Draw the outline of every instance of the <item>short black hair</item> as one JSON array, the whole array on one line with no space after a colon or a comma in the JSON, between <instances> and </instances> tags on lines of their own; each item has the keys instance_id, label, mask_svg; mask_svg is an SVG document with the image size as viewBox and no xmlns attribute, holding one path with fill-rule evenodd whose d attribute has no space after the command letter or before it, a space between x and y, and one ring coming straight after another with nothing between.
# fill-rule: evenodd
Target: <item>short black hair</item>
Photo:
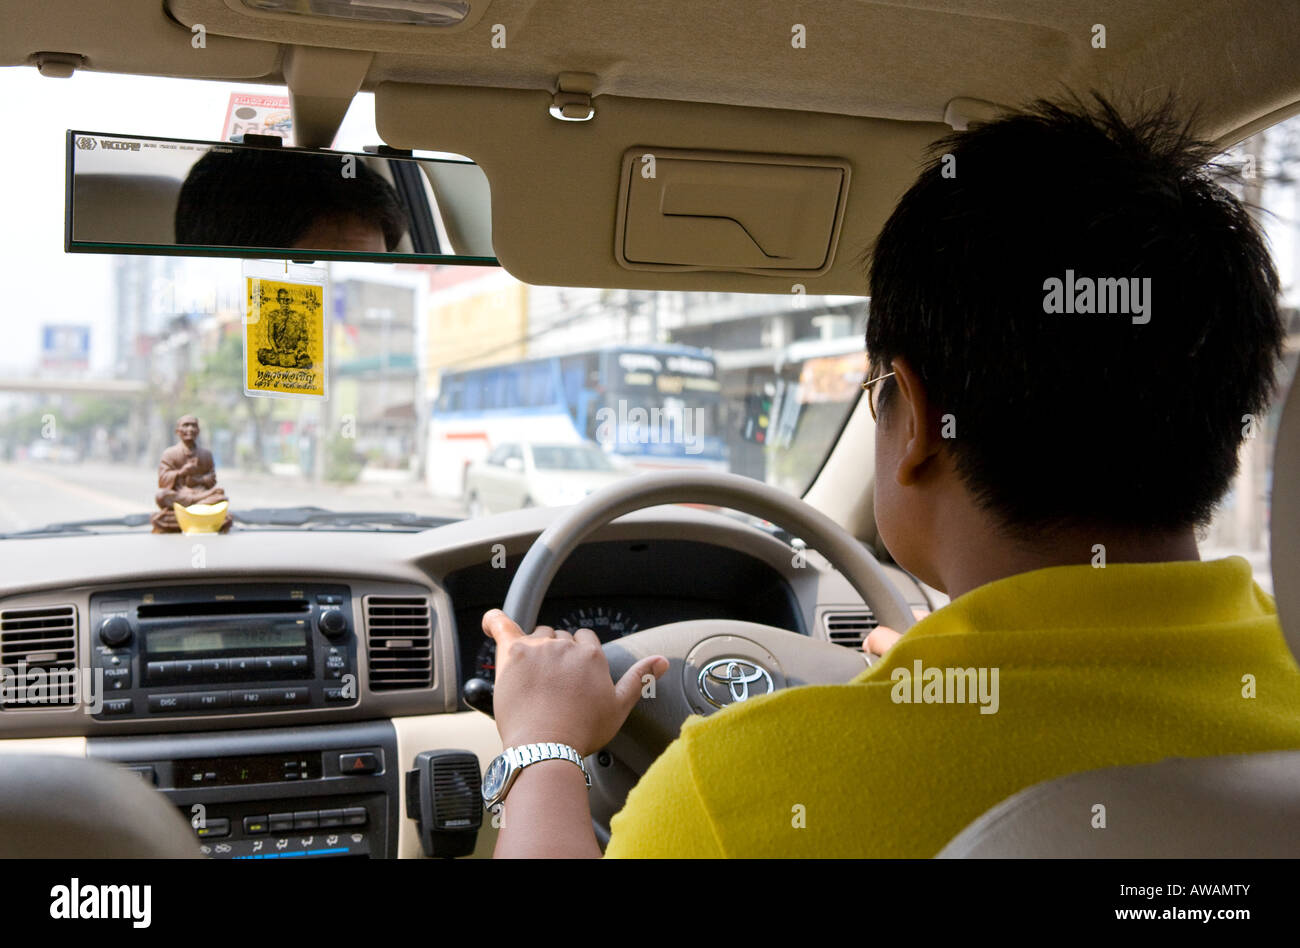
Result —
<instances>
[{"instance_id":1,"label":"short black hair","mask_svg":"<svg viewBox=\"0 0 1300 948\"><path fill-rule=\"evenodd\" d=\"M1180 119L1172 100L1120 110L1095 92L1089 100L1038 101L1027 108L947 137L932 145L924 170L899 203L871 249L870 306L866 343L873 377L887 371L892 358L904 356L921 378L931 404L956 427L945 447L977 501L1011 532L1023 535L1049 528L1095 526L1167 530L1207 523L1237 470L1237 454L1251 416L1256 428L1271 400L1285 333L1278 305L1279 281L1263 238L1242 203L1223 186L1234 170L1215 160L1220 148L1193 135L1193 117ZM1059 304L1079 280L1150 279L1146 315L1064 313ZM884 425L896 380L886 379L876 397ZM1067 287L1053 301L1054 279Z\"/></svg>"},{"instance_id":2,"label":"short black hair","mask_svg":"<svg viewBox=\"0 0 1300 948\"><path fill-rule=\"evenodd\" d=\"M282 248L292 247L317 220L335 218L354 218L373 223L383 231L387 250L394 250L407 229L407 217L393 187L358 156L346 170L341 156L316 155L259 148L211 149L194 165L180 189L175 216L176 242L189 245Z\"/></svg>"}]
</instances>

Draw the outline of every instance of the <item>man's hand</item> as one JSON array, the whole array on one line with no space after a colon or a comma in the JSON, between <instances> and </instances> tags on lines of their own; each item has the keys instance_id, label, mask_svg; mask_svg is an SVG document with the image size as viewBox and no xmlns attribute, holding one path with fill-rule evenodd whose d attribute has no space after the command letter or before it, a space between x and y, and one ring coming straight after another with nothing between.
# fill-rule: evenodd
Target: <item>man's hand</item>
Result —
<instances>
[{"instance_id":1,"label":"man's hand","mask_svg":"<svg viewBox=\"0 0 1300 948\"><path fill-rule=\"evenodd\" d=\"M599 638L590 628L571 632L539 626L530 636L500 610L491 610L483 617L483 631L496 642L496 668L493 711L502 742L507 747L546 741L568 744L584 756L599 750L614 737L641 695L644 675L663 676L670 664L662 655L640 659L614 684Z\"/></svg>"}]
</instances>

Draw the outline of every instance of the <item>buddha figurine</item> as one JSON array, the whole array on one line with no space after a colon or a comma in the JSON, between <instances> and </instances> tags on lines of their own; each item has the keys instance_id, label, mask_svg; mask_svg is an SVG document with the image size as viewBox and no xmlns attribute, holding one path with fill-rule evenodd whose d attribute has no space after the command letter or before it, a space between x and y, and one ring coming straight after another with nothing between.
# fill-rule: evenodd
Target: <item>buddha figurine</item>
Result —
<instances>
[{"instance_id":1,"label":"buddha figurine","mask_svg":"<svg viewBox=\"0 0 1300 948\"><path fill-rule=\"evenodd\" d=\"M217 504L228 500L223 490L217 485L214 461L211 452L197 445L200 428L198 419L190 414L179 419L175 431L179 442L166 449L161 458L158 473L158 485L160 489L155 496L155 501L160 510L151 517L154 533L182 532L174 509L174 504L186 507L197 504ZM228 512L218 532L227 532L233 522Z\"/></svg>"}]
</instances>

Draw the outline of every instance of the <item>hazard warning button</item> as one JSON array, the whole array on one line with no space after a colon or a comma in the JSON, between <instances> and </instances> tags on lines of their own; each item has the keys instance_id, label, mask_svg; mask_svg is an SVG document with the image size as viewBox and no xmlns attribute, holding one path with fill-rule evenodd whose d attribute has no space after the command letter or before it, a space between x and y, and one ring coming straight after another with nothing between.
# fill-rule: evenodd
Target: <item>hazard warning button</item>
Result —
<instances>
[{"instance_id":1,"label":"hazard warning button","mask_svg":"<svg viewBox=\"0 0 1300 948\"><path fill-rule=\"evenodd\" d=\"M373 774L379 771L380 765L377 755L370 752L348 753L340 754L339 761L340 774L344 776Z\"/></svg>"}]
</instances>

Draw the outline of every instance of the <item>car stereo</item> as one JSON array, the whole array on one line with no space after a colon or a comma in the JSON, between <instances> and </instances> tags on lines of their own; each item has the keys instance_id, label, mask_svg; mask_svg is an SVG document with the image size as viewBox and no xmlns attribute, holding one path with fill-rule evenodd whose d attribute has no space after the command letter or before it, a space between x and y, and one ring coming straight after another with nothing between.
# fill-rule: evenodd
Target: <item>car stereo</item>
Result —
<instances>
[{"instance_id":1,"label":"car stereo","mask_svg":"<svg viewBox=\"0 0 1300 948\"><path fill-rule=\"evenodd\" d=\"M150 718L306 708L345 707L355 704L358 696L352 598L348 586L318 584L251 584L235 586L178 586L99 593L91 596L90 615L95 637L91 649L91 668L102 669L104 696L100 719Z\"/></svg>"}]
</instances>

